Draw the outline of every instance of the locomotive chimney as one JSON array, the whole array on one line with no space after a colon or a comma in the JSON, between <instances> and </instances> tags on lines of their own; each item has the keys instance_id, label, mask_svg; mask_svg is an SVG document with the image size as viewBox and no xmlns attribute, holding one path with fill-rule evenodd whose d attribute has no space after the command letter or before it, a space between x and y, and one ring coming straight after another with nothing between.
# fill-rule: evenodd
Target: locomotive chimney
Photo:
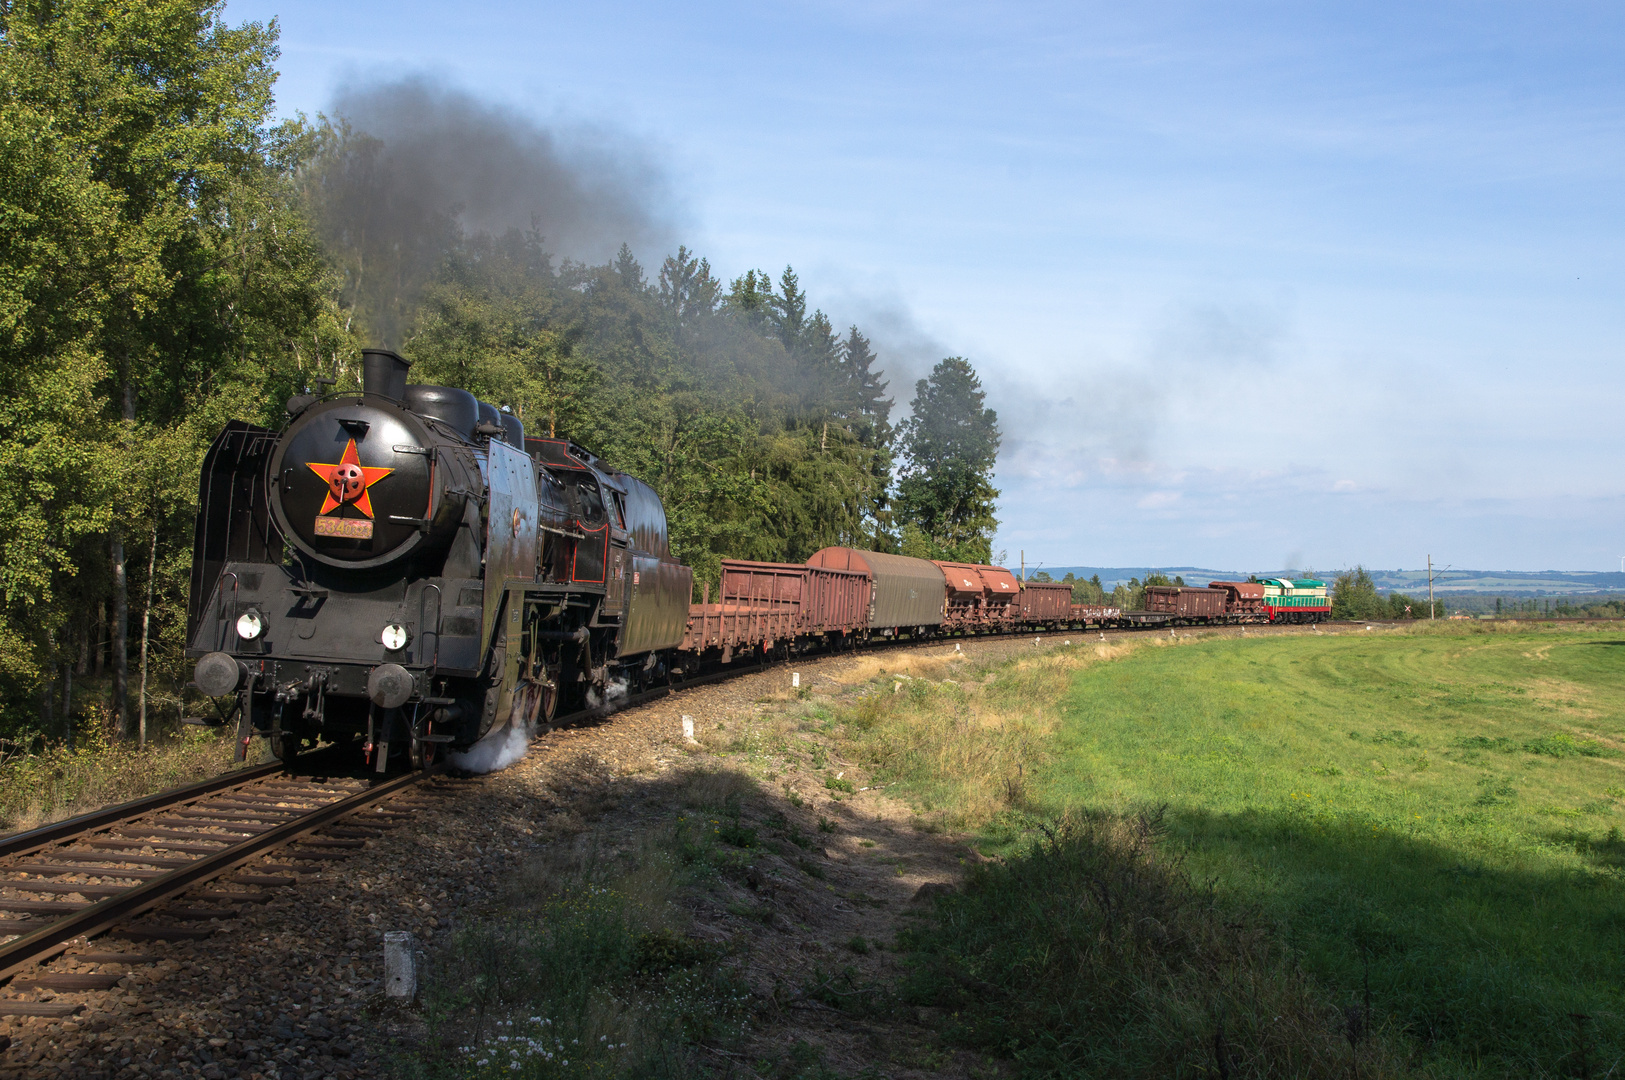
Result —
<instances>
[{"instance_id":1,"label":"locomotive chimney","mask_svg":"<svg viewBox=\"0 0 1625 1080\"><path fill-rule=\"evenodd\" d=\"M364 392L381 396L400 402L405 394L407 373L411 363L392 351L378 349L363 349L363 386Z\"/></svg>"}]
</instances>

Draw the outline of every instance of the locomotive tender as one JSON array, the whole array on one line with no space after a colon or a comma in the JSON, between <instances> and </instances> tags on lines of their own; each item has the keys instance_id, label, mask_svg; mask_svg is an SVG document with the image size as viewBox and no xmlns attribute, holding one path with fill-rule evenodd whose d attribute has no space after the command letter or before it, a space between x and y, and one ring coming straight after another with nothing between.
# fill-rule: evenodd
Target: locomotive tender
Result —
<instances>
[{"instance_id":1,"label":"locomotive tender","mask_svg":"<svg viewBox=\"0 0 1625 1080\"><path fill-rule=\"evenodd\" d=\"M1212 589L1147 589L1148 611L1071 604L1070 585L1020 581L1005 568L925 560L842 547L824 548L802 565L724 561L717 596L692 605L692 572L670 555L664 507L654 490L565 439L526 438L519 418L452 387L406 384L408 362L390 351L365 350L363 391L292 398L282 432L233 421L203 460L187 635L198 689L215 699L234 698L238 759L258 735L284 760L315 741L355 743L380 773L398 759L426 767L444 746L458 751L549 725L559 712L608 706L615 698L748 656L773 657L858 646L871 639L1137 625L1319 619L1326 592L1320 582L1213 583Z\"/></svg>"}]
</instances>

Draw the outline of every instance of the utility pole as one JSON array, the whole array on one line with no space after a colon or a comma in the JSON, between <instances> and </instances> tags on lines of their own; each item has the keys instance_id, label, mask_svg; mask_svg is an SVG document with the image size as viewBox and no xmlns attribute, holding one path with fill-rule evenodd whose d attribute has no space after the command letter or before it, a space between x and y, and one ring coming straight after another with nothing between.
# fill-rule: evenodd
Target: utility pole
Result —
<instances>
[{"instance_id":1,"label":"utility pole","mask_svg":"<svg viewBox=\"0 0 1625 1080\"><path fill-rule=\"evenodd\" d=\"M1025 583L1025 564L1024 549L1020 550L1021 574L1021 581Z\"/></svg>"},{"instance_id":2,"label":"utility pole","mask_svg":"<svg viewBox=\"0 0 1625 1080\"><path fill-rule=\"evenodd\" d=\"M1434 601L1433 576L1432 569L1431 556L1429 553L1428 558L1428 573L1430 616L1430 620L1436 618L1436 611Z\"/></svg>"}]
</instances>

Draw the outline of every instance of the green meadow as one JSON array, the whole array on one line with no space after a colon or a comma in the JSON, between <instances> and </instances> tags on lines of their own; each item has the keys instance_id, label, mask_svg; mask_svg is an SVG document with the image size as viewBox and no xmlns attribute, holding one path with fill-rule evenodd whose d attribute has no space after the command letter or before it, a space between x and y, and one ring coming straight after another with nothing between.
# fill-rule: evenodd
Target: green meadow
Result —
<instances>
[{"instance_id":1,"label":"green meadow","mask_svg":"<svg viewBox=\"0 0 1625 1080\"><path fill-rule=\"evenodd\" d=\"M1434 1069L1471 1074L1607 1075L1625 1055L1625 634L1619 627L1491 631L1455 626L1201 640L1135 651L1073 672L1028 791L1028 807L1051 816L1075 810L1130 812L1167 804L1168 840L1196 881L1210 882L1224 904L1252 910L1273 924L1335 1001L1358 1004L1369 994L1373 1020L1411 1039Z\"/></svg>"}]
</instances>

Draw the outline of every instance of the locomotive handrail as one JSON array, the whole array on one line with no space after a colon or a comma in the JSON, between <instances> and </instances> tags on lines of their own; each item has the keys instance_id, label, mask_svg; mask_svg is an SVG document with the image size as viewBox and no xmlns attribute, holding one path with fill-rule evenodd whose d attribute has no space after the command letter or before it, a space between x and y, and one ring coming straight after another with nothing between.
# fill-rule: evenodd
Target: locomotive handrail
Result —
<instances>
[{"instance_id":1,"label":"locomotive handrail","mask_svg":"<svg viewBox=\"0 0 1625 1080\"><path fill-rule=\"evenodd\" d=\"M221 580L228 576L233 577L233 592L232 611L235 612L236 606L236 598L240 585L240 581L236 572L227 570L220 575ZM222 588L221 599L224 604L224 592Z\"/></svg>"},{"instance_id":2,"label":"locomotive handrail","mask_svg":"<svg viewBox=\"0 0 1625 1080\"><path fill-rule=\"evenodd\" d=\"M441 639L441 622L443 618L443 590L436 584L432 582L425 582L420 594L419 627L425 627L424 608L428 589L433 588L437 595L437 618L433 632L435 639L435 648L431 660L428 674L432 677L438 667L438 649Z\"/></svg>"},{"instance_id":3,"label":"locomotive handrail","mask_svg":"<svg viewBox=\"0 0 1625 1080\"><path fill-rule=\"evenodd\" d=\"M231 618L237 614L239 607L238 599L240 586L240 581L236 572L227 570L222 572L219 579L222 584L220 590L221 606L225 608L226 602L223 581L225 577L230 576L233 580L232 598L229 612L222 612L219 622L226 624L217 643L223 648L226 643L226 636L232 631ZM200 612L200 624L203 619Z\"/></svg>"},{"instance_id":4,"label":"locomotive handrail","mask_svg":"<svg viewBox=\"0 0 1625 1080\"><path fill-rule=\"evenodd\" d=\"M393 515L388 516L388 521L412 526L422 533L427 533L432 523L429 519L421 517Z\"/></svg>"}]
</instances>

